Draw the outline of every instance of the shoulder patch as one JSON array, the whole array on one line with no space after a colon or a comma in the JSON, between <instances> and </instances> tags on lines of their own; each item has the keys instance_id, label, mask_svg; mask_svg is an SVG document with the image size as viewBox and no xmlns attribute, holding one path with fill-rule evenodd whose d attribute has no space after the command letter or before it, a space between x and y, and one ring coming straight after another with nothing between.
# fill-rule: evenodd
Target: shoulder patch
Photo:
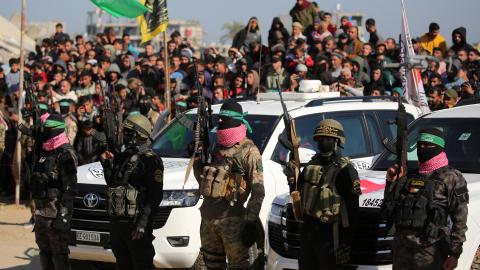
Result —
<instances>
[{"instance_id":1,"label":"shoulder patch","mask_svg":"<svg viewBox=\"0 0 480 270\"><path fill-rule=\"evenodd\" d=\"M159 183L163 183L163 171L159 169L158 169L154 171L154 178L155 182Z\"/></svg>"}]
</instances>

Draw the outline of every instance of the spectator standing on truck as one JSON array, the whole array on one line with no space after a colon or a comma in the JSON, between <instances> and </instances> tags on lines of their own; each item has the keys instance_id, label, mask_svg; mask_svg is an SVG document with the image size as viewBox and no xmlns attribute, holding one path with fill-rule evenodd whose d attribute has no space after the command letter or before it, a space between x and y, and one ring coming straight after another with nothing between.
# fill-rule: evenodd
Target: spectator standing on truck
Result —
<instances>
[{"instance_id":1,"label":"spectator standing on truck","mask_svg":"<svg viewBox=\"0 0 480 270\"><path fill-rule=\"evenodd\" d=\"M358 198L361 193L360 184L358 173L349 159L340 155L339 149L345 142L343 125L332 119L325 119L320 122L315 130L314 140L318 142L319 151L306 166L300 175L298 185L301 196L303 223L301 229L301 246L299 254L299 269L303 270L318 269L339 269L340 265L349 262L351 247L350 243L356 228L358 212ZM290 160L284 171L291 184L296 164Z\"/></svg>"},{"instance_id":2,"label":"spectator standing on truck","mask_svg":"<svg viewBox=\"0 0 480 270\"><path fill-rule=\"evenodd\" d=\"M257 241L260 224L259 214L265 194L263 183L263 169L261 155L257 147L246 135L247 130L251 133L251 127L245 119L245 115L240 104L232 100L223 104L221 108L217 132L217 140L218 144L213 151L211 164L202 164L197 160L194 165L195 176L200 186L200 193L205 198L200 209L202 219L200 228L201 248L207 269L226 269L226 258L228 258L228 269L251 269L249 258L249 248ZM250 198L246 208L243 206L250 194Z\"/></svg>"},{"instance_id":3,"label":"spectator standing on truck","mask_svg":"<svg viewBox=\"0 0 480 270\"><path fill-rule=\"evenodd\" d=\"M31 185L32 195L35 202L36 209L34 213L35 217L35 227L34 227L36 242L40 251L40 261L43 270L65 270L69 269L68 255L69 251L68 246L70 234L70 225L73 209L73 201L76 195L77 173L77 158L74 149L70 144L65 129L65 124L61 115L51 115L44 113L40 118L43 126L43 130L38 139L37 143L42 143L42 152L38 160L35 161Z\"/></svg>"},{"instance_id":4,"label":"spectator standing on truck","mask_svg":"<svg viewBox=\"0 0 480 270\"><path fill-rule=\"evenodd\" d=\"M451 270L456 268L459 258L462 253L462 246L465 239L469 197L466 181L461 172L449 166L448 159L445 152L445 141L443 132L435 128L428 128L420 131L417 143L417 153L419 164L418 172L412 174L408 173L405 180L402 169L399 174L401 181L397 181L398 165L389 168L387 175L387 184L385 190L386 206L393 205L393 208L386 207L388 216L396 229L393 246L393 269L438 269ZM392 198L395 203L390 204L387 198ZM398 190L399 196L390 196ZM447 224L450 218L451 224Z\"/></svg>"},{"instance_id":5,"label":"spectator standing on truck","mask_svg":"<svg viewBox=\"0 0 480 270\"><path fill-rule=\"evenodd\" d=\"M107 151L101 155L101 161L107 186L107 210L110 217L110 238L113 252L116 260L118 270L129 270L134 269L149 270L154 269L153 260L155 252L152 242L154 238L153 234L152 219L156 213L163 196L163 164L161 158L151 150L150 139L152 127L149 120L141 114L135 114L127 117L123 123L123 151L118 151L114 153Z\"/></svg>"}]
</instances>

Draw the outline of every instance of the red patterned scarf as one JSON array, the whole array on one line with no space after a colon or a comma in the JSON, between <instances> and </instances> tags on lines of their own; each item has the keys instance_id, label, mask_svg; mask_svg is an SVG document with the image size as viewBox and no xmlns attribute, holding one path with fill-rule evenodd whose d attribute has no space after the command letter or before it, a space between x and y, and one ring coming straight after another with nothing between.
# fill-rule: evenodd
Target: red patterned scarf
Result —
<instances>
[{"instance_id":1,"label":"red patterned scarf","mask_svg":"<svg viewBox=\"0 0 480 270\"><path fill-rule=\"evenodd\" d=\"M47 120L50 115L47 111L46 113L42 114L40 117L41 122L43 123Z\"/></svg>"},{"instance_id":2,"label":"red patterned scarf","mask_svg":"<svg viewBox=\"0 0 480 270\"><path fill-rule=\"evenodd\" d=\"M423 163L419 163L419 173L424 174L429 174L438 169L448 165L449 164L448 159L445 152L441 152L441 153L427 161Z\"/></svg>"},{"instance_id":3,"label":"red patterned scarf","mask_svg":"<svg viewBox=\"0 0 480 270\"><path fill-rule=\"evenodd\" d=\"M225 147L230 147L234 145L239 142L246 137L246 133L247 129L245 125L241 123L241 125L237 127L219 130L217 130L217 140L219 144Z\"/></svg>"},{"instance_id":4,"label":"red patterned scarf","mask_svg":"<svg viewBox=\"0 0 480 270\"><path fill-rule=\"evenodd\" d=\"M64 144L70 143L69 142L68 138L65 132L62 132L62 133L50 139L43 143L43 146L44 150L48 151L52 151L58 148Z\"/></svg>"}]
</instances>

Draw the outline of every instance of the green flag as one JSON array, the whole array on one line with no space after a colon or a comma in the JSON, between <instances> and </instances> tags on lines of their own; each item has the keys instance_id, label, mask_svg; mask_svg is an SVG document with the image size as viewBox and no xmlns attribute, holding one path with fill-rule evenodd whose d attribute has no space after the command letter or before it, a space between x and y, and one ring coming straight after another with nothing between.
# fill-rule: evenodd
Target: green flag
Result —
<instances>
[{"instance_id":1,"label":"green flag","mask_svg":"<svg viewBox=\"0 0 480 270\"><path fill-rule=\"evenodd\" d=\"M91 2L103 10L115 17L120 17L135 18L150 10L144 5L143 5L136 0L91 0Z\"/></svg>"}]
</instances>

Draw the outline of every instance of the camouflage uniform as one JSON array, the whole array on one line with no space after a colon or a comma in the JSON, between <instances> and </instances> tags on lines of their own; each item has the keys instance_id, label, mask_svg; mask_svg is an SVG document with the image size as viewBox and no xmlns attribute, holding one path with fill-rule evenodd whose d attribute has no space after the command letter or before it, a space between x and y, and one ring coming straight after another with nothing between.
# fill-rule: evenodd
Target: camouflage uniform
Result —
<instances>
[{"instance_id":1,"label":"camouflage uniform","mask_svg":"<svg viewBox=\"0 0 480 270\"><path fill-rule=\"evenodd\" d=\"M257 223L259 214L264 197L263 174L261 155L258 149L250 139L245 138L230 148L217 145L212 154L213 160L211 166L220 165L230 161L232 165L231 173L240 173L246 181L246 193L237 201L230 201L225 198L216 198L206 197L200 209L202 218L200 231L202 248L205 263L208 269L226 269L226 263L225 257L228 258L229 269L250 269L249 254L249 247L242 242L242 231L247 222ZM196 179L200 182L203 168L200 164L195 164L194 171ZM244 204L250 193L251 196L245 209Z\"/></svg>"},{"instance_id":2,"label":"camouflage uniform","mask_svg":"<svg viewBox=\"0 0 480 270\"><path fill-rule=\"evenodd\" d=\"M409 178L399 194L409 195L415 193L420 185L416 184L417 179L424 179L423 182L431 181L433 189L433 205L440 209L440 216L437 220L433 220L431 213L426 213L427 223L428 224L424 230L415 230L402 226L398 225L398 218L395 222L396 226L396 232L393 247L393 269L441 269L443 263L448 256L454 256L458 258L462 252L462 244L466 240L465 236L468 211L467 205L469 199L467 185L466 181L460 172L448 166L446 166L432 172L430 175L409 175ZM392 187L396 184L388 181L385 191L387 196L393 191ZM401 214L400 206L395 207L393 217L400 218ZM448 217L450 217L452 224L451 229L447 224Z\"/></svg>"}]
</instances>

